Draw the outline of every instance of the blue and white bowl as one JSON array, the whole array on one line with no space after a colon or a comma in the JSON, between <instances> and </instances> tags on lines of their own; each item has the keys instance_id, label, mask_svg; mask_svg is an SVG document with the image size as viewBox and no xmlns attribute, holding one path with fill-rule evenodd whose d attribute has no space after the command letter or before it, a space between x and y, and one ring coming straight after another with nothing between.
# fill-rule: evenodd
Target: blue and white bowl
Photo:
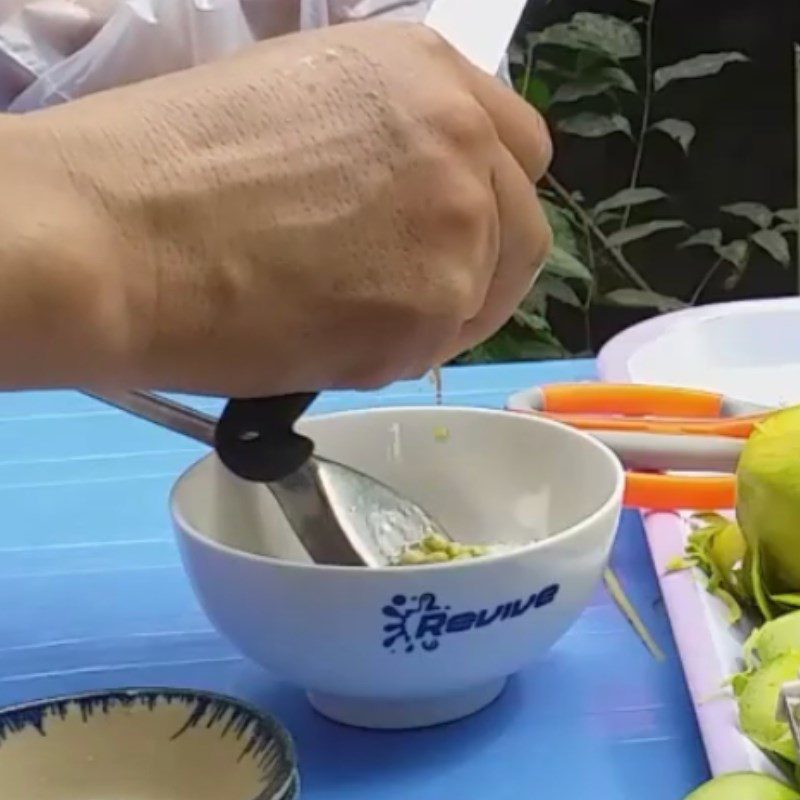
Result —
<instances>
[{"instance_id":1,"label":"blue and white bowl","mask_svg":"<svg viewBox=\"0 0 800 800\"><path fill-rule=\"evenodd\" d=\"M0 711L0 799L5 800L96 800L101 797L128 800L295 800L299 795L299 782L293 744L287 732L275 720L231 698L200 692L163 689L134 689L49 699Z\"/></svg>"}]
</instances>

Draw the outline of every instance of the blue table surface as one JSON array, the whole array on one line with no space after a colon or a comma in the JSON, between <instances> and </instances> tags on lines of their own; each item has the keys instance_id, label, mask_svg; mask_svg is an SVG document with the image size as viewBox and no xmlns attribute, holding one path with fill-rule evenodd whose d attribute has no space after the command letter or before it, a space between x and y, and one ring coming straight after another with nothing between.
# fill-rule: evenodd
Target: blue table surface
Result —
<instances>
[{"instance_id":1,"label":"blue table surface","mask_svg":"<svg viewBox=\"0 0 800 800\"><path fill-rule=\"evenodd\" d=\"M167 493L175 477L203 451L192 442L109 409L75 392L0 394L0 499L4 515L0 558L0 706L49 696L108 687L164 685L211 689L240 696L277 715L291 731L299 750L304 799L370 800L522 800L526 798L678 800L707 776L707 764L638 515L625 512L611 562L668 657L664 664L653 661L601 586L586 611L553 649L512 681L506 693L488 709L462 722L421 731L382 734L340 727L314 714L299 691L278 682L241 657L212 628L195 601L179 561L166 506ZM594 377L591 360L452 369L445 373L446 404L499 407L511 391L532 384ZM321 396L314 410L331 410L361 406L427 404L434 401L430 382L403 383L372 394L334 393ZM203 409L219 410L219 401L196 400Z\"/></svg>"}]
</instances>

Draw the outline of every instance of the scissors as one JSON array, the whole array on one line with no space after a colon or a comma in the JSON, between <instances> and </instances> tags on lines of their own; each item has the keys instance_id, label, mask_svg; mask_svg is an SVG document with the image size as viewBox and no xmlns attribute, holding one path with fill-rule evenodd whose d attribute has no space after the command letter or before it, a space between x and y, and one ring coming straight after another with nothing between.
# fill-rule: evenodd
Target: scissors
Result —
<instances>
[{"instance_id":1,"label":"scissors","mask_svg":"<svg viewBox=\"0 0 800 800\"><path fill-rule=\"evenodd\" d=\"M652 510L701 509L726 509L735 507L735 471L743 445L756 424L775 409L710 392L667 386L631 384L565 383L533 387L513 394L507 401L507 410L544 416L589 432L613 450L627 469L624 505Z\"/></svg>"}]
</instances>

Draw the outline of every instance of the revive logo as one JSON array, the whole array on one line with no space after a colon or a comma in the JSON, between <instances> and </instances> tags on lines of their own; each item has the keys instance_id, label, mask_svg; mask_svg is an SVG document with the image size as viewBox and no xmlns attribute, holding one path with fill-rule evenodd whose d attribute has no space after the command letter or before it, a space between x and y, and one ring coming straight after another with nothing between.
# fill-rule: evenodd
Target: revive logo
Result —
<instances>
[{"instance_id":1,"label":"revive logo","mask_svg":"<svg viewBox=\"0 0 800 800\"><path fill-rule=\"evenodd\" d=\"M558 584L552 584L526 598L503 603L495 607L451 613L451 607L439 605L435 594L429 593L409 597L399 594L393 597L390 604L383 607L382 612L387 619L383 629L385 636L382 646L395 653L399 645L406 653L413 652L418 644L425 651L437 650L442 636L483 628L522 616L552 603L555 599L560 588Z\"/></svg>"}]
</instances>

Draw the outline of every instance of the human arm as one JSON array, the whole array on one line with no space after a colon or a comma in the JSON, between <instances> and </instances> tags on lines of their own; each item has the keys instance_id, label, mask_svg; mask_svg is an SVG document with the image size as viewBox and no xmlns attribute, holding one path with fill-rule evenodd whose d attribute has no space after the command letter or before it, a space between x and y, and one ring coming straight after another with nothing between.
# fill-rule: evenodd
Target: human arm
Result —
<instances>
[{"instance_id":1,"label":"human arm","mask_svg":"<svg viewBox=\"0 0 800 800\"><path fill-rule=\"evenodd\" d=\"M0 385L10 389L34 385L113 385L248 395L332 388L365 388L421 373L494 333L514 310L548 251L551 235L532 186L551 157L548 135L536 112L497 82L470 66L436 35L418 25L363 23L279 38L248 49L230 59L74 101L8 122L10 184L2 202L8 212L2 248L17 308L0 327L5 340L25 344L0 358Z\"/></svg>"},{"instance_id":2,"label":"human arm","mask_svg":"<svg viewBox=\"0 0 800 800\"><path fill-rule=\"evenodd\" d=\"M79 195L50 146L50 135L40 129L34 116L0 115L0 389L59 388L102 383L105 379L126 383L129 316L125 307L124 285L119 276L114 247L103 216Z\"/></svg>"}]
</instances>

